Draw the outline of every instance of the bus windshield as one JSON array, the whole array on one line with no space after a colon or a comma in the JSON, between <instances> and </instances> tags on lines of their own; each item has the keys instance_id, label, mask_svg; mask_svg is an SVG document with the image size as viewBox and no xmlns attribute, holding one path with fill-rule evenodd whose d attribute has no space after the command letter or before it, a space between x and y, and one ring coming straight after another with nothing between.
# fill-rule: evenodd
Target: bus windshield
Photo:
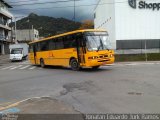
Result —
<instances>
[{"instance_id":1,"label":"bus windshield","mask_svg":"<svg viewBox=\"0 0 160 120\"><path fill-rule=\"evenodd\" d=\"M111 49L111 44L108 38L109 36L106 34L102 35L104 34L100 35L102 34L98 34L92 35L94 34L90 35L89 34L86 36L87 40L87 47L89 51L96 51L103 50L107 50Z\"/></svg>"}]
</instances>

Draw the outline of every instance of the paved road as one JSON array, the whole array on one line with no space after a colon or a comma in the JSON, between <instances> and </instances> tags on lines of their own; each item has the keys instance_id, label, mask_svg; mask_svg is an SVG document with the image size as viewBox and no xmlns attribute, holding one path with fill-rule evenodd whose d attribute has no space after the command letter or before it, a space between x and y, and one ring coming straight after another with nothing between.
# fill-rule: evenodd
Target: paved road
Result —
<instances>
[{"instance_id":1,"label":"paved road","mask_svg":"<svg viewBox=\"0 0 160 120\"><path fill-rule=\"evenodd\" d=\"M159 113L160 109L160 73L159 75L160 62L153 62L145 63L147 62L133 63L120 63L110 66L102 66L99 70L95 71L88 69L81 71L73 71L68 68L54 67L50 67L43 69L39 67L35 66L31 66L27 61L20 63L15 63L3 64L0 68L0 106L5 106L13 103L19 101L29 98L45 96L49 96L57 99L67 104L73 106L77 110L83 113L146 113Z\"/></svg>"}]
</instances>

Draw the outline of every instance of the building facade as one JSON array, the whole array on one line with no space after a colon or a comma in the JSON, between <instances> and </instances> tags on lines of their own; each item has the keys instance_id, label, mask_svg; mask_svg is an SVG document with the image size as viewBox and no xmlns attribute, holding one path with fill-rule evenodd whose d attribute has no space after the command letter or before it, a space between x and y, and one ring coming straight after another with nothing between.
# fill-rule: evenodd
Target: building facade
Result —
<instances>
[{"instance_id":1,"label":"building facade","mask_svg":"<svg viewBox=\"0 0 160 120\"><path fill-rule=\"evenodd\" d=\"M13 7L10 6L10 5L3 0L0 0L0 56L1 54L5 54L9 53L9 42L11 42L11 28L9 27L9 23L13 17L13 16L9 11L8 9Z\"/></svg>"},{"instance_id":2,"label":"building facade","mask_svg":"<svg viewBox=\"0 0 160 120\"><path fill-rule=\"evenodd\" d=\"M39 40L39 31L35 29L25 29L23 30L16 30L16 35L17 39L16 37L17 42L30 42L35 40Z\"/></svg>"},{"instance_id":3,"label":"building facade","mask_svg":"<svg viewBox=\"0 0 160 120\"><path fill-rule=\"evenodd\" d=\"M160 0L108 0L99 0L97 7L95 9L95 17L94 21L96 30L98 28L104 29L108 31L111 42L114 49L142 49L146 48L149 49L153 49L160 48Z\"/></svg>"}]
</instances>

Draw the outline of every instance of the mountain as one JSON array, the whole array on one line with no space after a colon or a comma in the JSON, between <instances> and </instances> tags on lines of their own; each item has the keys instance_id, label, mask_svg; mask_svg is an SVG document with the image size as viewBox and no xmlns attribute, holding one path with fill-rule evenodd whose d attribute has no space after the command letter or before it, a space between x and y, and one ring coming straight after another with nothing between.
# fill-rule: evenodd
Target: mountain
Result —
<instances>
[{"instance_id":1,"label":"mountain","mask_svg":"<svg viewBox=\"0 0 160 120\"><path fill-rule=\"evenodd\" d=\"M31 13L29 16L17 21L17 29L29 29L29 28L31 29L32 27L40 31L39 32L39 33L41 37L45 37L58 34L61 33L62 33L75 30L80 28L81 24L80 22L74 22L74 21L63 18L56 18L45 16L40 16L34 13ZM11 24L14 25L14 23Z\"/></svg>"}]
</instances>

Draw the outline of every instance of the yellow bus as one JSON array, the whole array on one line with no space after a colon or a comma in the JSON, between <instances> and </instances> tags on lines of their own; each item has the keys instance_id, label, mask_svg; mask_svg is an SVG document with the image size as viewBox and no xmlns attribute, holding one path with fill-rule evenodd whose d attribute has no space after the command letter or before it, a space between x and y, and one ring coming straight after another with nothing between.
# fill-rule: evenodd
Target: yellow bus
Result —
<instances>
[{"instance_id":1,"label":"yellow bus","mask_svg":"<svg viewBox=\"0 0 160 120\"><path fill-rule=\"evenodd\" d=\"M70 66L73 70L78 70L81 68L85 67L89 67L93 69L97 69L98 68L102 65L110 64L114 63L115 58L114 57L114 50L111 49L109 38L107 31L101 30L87 29L89 30L78 30L50 37L40 40L29 43L29 59L31 63L32 64L37 65L41 65L39 66L44 67L47 65L58 66L62 66L66 67Z\"/></svg>"}]
</instances>

